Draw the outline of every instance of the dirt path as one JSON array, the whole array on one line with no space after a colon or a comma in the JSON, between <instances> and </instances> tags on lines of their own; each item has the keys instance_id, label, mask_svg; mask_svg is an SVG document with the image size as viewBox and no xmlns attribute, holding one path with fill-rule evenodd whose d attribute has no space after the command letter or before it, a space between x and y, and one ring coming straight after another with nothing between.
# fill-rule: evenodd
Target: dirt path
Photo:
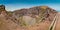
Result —
<instances>
[{"instance_id":1,"label":"dirt path","mask_svg":"<svg viewBox=\"0 0 60 30\"><path fill-rule=\"evenodd\" d=\"M60 30L60 11L58 14L58 19L56 20L58 20L55 27L55 30Z\"/></svg>"},{"instance_id":2,"label":"dirt path","mask_svg":"<svg viewBox=\"0 0 60 30\"><path fill-rule=\"evenodd\" d=\"M55 26L56 26L58 18L58 13L57 13L50 25L48 29L49 30L55 30Z\"/></svg>"},{"instance_id":3,"label":"dirt path","mask_svg":"<svg viewBox=\"0 0 60 30\"><path fill-rule=\"evenodd\" d=\"M60 13L59 11L56 15L49 28L49 30L60 30Z\"/></svg>"}]
</instances>

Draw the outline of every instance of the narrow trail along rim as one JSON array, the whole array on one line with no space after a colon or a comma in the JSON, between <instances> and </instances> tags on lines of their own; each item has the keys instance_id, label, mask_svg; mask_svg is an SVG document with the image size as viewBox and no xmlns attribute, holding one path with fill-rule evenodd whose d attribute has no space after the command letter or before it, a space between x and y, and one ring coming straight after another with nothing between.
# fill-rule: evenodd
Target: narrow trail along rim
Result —
<instances>
[{"instance_id":1,"label":"narrow trail along rim","mask_svg":"<svg viewBox=\"0 0 60 30\"><path fill-rule=\"evenodd\" d=\"M51 21L51 25L50 25L48 30L55 30L56 25L58 20L58 15L60 12L58 12L55 16L52 22Z\"/></svg>"}]
</instances>

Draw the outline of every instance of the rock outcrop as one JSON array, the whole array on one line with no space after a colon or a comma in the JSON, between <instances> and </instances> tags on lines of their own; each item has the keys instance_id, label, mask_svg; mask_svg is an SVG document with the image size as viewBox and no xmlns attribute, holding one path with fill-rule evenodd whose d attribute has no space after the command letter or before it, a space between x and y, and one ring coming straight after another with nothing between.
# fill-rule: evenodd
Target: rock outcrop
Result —
<instances>
[{"instance_id":1,"label":"rock outcrop","mask_svg":"<svg viewBox=\"0 0 60 30\"><path fill-rule=\"evenodd\" d=\"M0 30L23 30L24 29L24 30L37 30L37 29L40 30L41 29L41 30L46 30L52 21L57 12L57 11L55 11L54 9L50 8L48 6L37 6L37 7L33 7L28 9L20 9L20 10L16 10L17 11L9 12L5 10L5 6L4 5L0 5ZM37 28L37 26L36 25L38 25L39 27ZM44 26L44 27L41 26ZM38 23L39 23L39 24ZM42 28L41 27L42 27ZM45 28L44 28L45 27ZM31 29L30 29L31 28Z\"/></svg>"},{"instance_id":2,"label":"rock outcrop","mask_svg":"<svg viewBox=\"0 0 60 30\"><path fill-rule=\"evenodd\" d=\"M37 6L39 7L34 7L27 9L25 9L17 10L13 12L13 15L17 20L18 18L23 16L22 20L25 16L26 17L24 20L25 22L25 20L26 18L26 20L27 21L30 21L32 22L33 20L28 20L30 19L27 20L27 17L28 18L30 17L36 20L33 21L37 22L40 21L47 21L51 22L56 14L57 13L54 9L50 8L47 6ZM29 25L30 22L27 22Z\"/></svg>"}]
</instances>

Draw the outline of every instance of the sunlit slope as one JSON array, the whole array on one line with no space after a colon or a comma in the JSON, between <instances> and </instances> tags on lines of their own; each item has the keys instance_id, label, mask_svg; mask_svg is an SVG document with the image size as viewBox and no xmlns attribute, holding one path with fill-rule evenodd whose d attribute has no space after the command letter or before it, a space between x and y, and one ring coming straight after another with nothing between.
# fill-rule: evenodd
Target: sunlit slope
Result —
<instances>
[{"instance_id":1,"label":"sunlit slope","mask_svg":"<svg viewBox=\"0 0 60 30\"><path fill-rule=\"evenodd\" d=\"M49 6L38 6L27 9L22 9L18 10L11 12L13 11L7 11L5 10L5 6L4 5L0 5L0 30L24 30L22 29L27 30L38 30L36 29L41 30L47 30L50 25L50 24L53 20L53 19L55 16L57 12L53 9L48 7Z\"/></svg>"}]
</instances>

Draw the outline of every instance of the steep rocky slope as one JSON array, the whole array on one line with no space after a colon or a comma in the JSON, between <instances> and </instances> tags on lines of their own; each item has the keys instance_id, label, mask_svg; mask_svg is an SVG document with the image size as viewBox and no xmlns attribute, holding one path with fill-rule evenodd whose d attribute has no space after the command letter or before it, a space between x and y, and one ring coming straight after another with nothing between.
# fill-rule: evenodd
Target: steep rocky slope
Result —
<instances>
[{"instance_id":1,"label":"steep rocky slope","mask_svg":"<svg viewBox=\"0 0 60 30\"><path fill-rule=\"evenodd\" d=\"M16 10L12 12L7 11L5 10L5 6L4 5L0 5L0 30L24 30L22 29L27 30L38 30L36 29L41 30L46 30L52 21L57 12L53 9L48 7L49 6L41 6L33 7L28 9L24 9ZM42 28L42 26L43 26L43 27Z\"/></svg>"},{"instance_id":2,"label":"steep rocky slope","mask_svg":"<svg viewBox=\"0 0 60 30\"><path fill-rule=\"evenodd\" d=\"M34 23L37 23L41 21L42 22L42 21L49 21L49 22L53 20L53 18L57 12L53 9L46 6L38 6L38 7L33 7L28 9L21 9L21 10L17 10L13 12L13 15L17 20L19 17L22 17L22 18L24 21L27 21L28 24L30 23L33 22L33 25ZM30 20L29 18L31 18ZM30 21L28 22L28 21ZM23 16L23 17L22 16ZM33 21L34 21L34 22Z\"/></svg>"}]
</instances>

